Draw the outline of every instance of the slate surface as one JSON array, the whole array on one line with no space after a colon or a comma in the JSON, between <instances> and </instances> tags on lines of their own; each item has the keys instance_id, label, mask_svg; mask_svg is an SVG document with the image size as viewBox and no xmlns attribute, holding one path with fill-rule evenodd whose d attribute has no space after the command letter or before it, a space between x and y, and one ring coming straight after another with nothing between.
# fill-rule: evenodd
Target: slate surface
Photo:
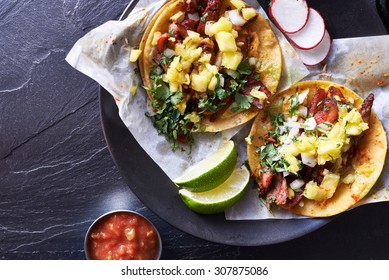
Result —
<instances>
[{"instance_id":1,"label":"slate surface","mask_svg":"<svg viewBox=\"0 0 389 280\"><path fill-rule=\"evenodd\" d=\"M68 0L58 1L40 0L10 1L0 4L0 181L0 259L84 259L83 242L85 232L94 219L107 211L120 208L127 208L138 211L151 219L160 230L164 246L162 259L324 259L328 258L385 259L389 258L389 222L386 216L389 211L389 205L379 204L366 206L340 216L324 227L306 236L280 244L254 247L241 247L222 245L198 239L172 227L160 219L138 200L127 185L113 162L103 136L100 120L98 93L99 86L95 82L74 70L63 60L76 40L93 28L108 20L118 18L129 1ZM326 18L330 32L337 37L386 34L383 25L376 28L378 18L373 1L354 1L353 9L345 9L343 5L327 6L337 1L310 1L314 7L328 11ZM358 26L356 16L363 14L367 24ZM335 23L340 20L345 23L342 28L335 29Z\"/></svg>"}]
</instances>

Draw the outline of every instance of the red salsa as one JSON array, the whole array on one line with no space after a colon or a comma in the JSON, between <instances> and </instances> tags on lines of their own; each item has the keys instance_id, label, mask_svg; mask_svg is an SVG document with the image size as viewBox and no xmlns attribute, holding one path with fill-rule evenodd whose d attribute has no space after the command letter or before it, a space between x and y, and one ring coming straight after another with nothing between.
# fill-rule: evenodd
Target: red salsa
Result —
<instances>
[{"instance_id":1,"label":"red salsa","mask_svg":"<svg viewBox=\"0 0 389 280\"><path fill-rule=\"evenodd\" d=\"M87 244L89 251L90 259L103 260L150 260L159 258L160 248L160 240L158 234L152 224L144 218L134 213L128 212L119 212L110 214L104 217L94 225L89 234Z\"/></svg>"}]
</instances>

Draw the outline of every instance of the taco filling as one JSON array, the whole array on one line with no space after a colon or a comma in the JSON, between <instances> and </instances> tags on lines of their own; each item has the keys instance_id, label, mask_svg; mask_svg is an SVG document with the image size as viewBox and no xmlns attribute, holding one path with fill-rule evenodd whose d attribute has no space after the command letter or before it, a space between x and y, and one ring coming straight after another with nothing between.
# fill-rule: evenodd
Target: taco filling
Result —
<instances>
[{"instance_id":1,"label":"taco filling","mask_svg":"<svg viewBox=\"0 0 389 280\"><path fill-rule=\"evenodd\" d=\"M250 135L257 144L250 163L258 184L259 196L269 206L274 204L301 214L311 216L327 216L346 209L362 198L373 185L378 176L383 165L383 160L375 157L384 157L386 150L386 136L376 116L372 116L373 94L371 94L362 102L360 97L343 87L335 84L319 82L309 87L309 82L300 84L285 94L281 94L271 105L267 111L267 115L255 121ZM374 154L370 148L378 149L382 154ZM253 147L249 147L249 153L253 153ZM342 198L346 195L350 195L348 199ZM361 138L370 138L368 142Z\"/></svg>"},{"instance_id":2,"label":"taco filling","mask_svg":"<svg viewBox=\"0 0 389 280\"><path fill-rule=\"evenodd\" d=\"M225 1L219 0L187 0L168 2L152 21L141 42L142 55L139 62L142 76L151 104L153 113L149 115L159 133L163 133L173 144L173 149L180 143L193 142L192 132L216 132L240 125L254 117L260 109L267 105L272 94L276 90L281 72L281 55L277 41L267 21L254 9L242 1L238 0Z\"/></svg>"}]
</instances>

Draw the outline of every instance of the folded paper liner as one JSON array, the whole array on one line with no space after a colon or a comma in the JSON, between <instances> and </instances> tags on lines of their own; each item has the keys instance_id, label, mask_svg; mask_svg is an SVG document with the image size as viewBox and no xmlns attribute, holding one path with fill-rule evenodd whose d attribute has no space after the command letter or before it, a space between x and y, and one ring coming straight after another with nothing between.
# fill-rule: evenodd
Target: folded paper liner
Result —
<instances>
[{"instance_id":1,"label":"folded paper liner","mask_svg":"<svg viewBox=\"0 0 389 280\"><path fill-rule=\"evenodd\" d=\"M142 82L137 70L137 64L129 62L129 55L132 49L138 47L145 29L152 17L166 1L140 0L126 18L120 21L112 20L97 27L78 40L68 54L65 60L74 68L95 80L111 94L117 104L120 118L146 153L159 165L169 178L173 179L181 175L185 169L208 156L224 142L232 138L237 146L239 155L238 166L243 165L247 158L244 138L248 135L251 122L219 133L195 133L192 148L186 147L173 152L170 144L163 135L158 135L149 118L145 115L150 109L145 91L141 88ZM305 79L319 78L341 83L355 90L363 96L372 90L375 94L376 98L374 109L386 128L389 128L389 106L385 106L386 101L383 97L388 89L386 85L389 78L382 73L389 73L389 59L383 55L389 50L388 37L384 36L371 38L367 41L362 38L335 40L329 57L326 72L318 68L308 68L301 62L293 48L277 28L271 24L281 46L283 58L283 68L278 91L285 90L298 81ZM255 184L251 182L245 195L237 204L225 212L226 219L232 220L253 219L269 219L300 218L276 207L271 213L259 201ZM387 200L385 187L386 177L385 169L381 178L370 195L362 203ZM267 18L266 14L256 1L246 1L260 12ZM352 61L351 52L367 50L365 56L356 53ZM129 90L134 84L138 85L136 94L132 95ZM361 48L361 44L366 45L369 41L375 52L370 48Z\"/></svg>"}]
</instances>

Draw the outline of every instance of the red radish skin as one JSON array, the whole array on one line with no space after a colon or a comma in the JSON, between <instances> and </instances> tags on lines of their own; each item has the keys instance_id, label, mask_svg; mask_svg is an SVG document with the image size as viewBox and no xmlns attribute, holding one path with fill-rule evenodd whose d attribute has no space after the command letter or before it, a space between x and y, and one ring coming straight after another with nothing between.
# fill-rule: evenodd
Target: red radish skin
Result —
<instances>
[{"instance_id":1,"label":"red radish skin","mask_svg":"<svg viewBox=\"0 0 389 280\"><path fill-rule=\"evenodd\" d=\"M296 48L295 49L301 60L305 65L310 66L316 65L322 62L327 56L331 48L332 42L331 38L327 30L325 30L325 33L323 38L319 45L318 45L314 48L307 50L300 49Z\"/></svg>"},{"instance_id":2,"label":"red radish skin","mask_svg":"<svg viewBox=\"0 0 389 280\"><path fill-rule=\"evenodd\" d=\"M310 12L309 14L309 18L306 24L303 29L302 29L296 33L292 34L285 34L291 42L300 49L308 50L314 48L319 45L323 38L326 30L325 24L323 19L321 15L315 9L309 8Z\"/></svg>"},{"instance_id":3,"label":"red radish skin","mask_svg":"<svg viewBox=\"0 0 389 280\"><path fill-rule=\"evenodd\" d=\"M308 20L309 16L309 9L307 4L305 0L272 0L269 9L269 15L280 29L284 33L292 34L297 32L301 30L306 24Z\"/></svg>"}]
</instances>

